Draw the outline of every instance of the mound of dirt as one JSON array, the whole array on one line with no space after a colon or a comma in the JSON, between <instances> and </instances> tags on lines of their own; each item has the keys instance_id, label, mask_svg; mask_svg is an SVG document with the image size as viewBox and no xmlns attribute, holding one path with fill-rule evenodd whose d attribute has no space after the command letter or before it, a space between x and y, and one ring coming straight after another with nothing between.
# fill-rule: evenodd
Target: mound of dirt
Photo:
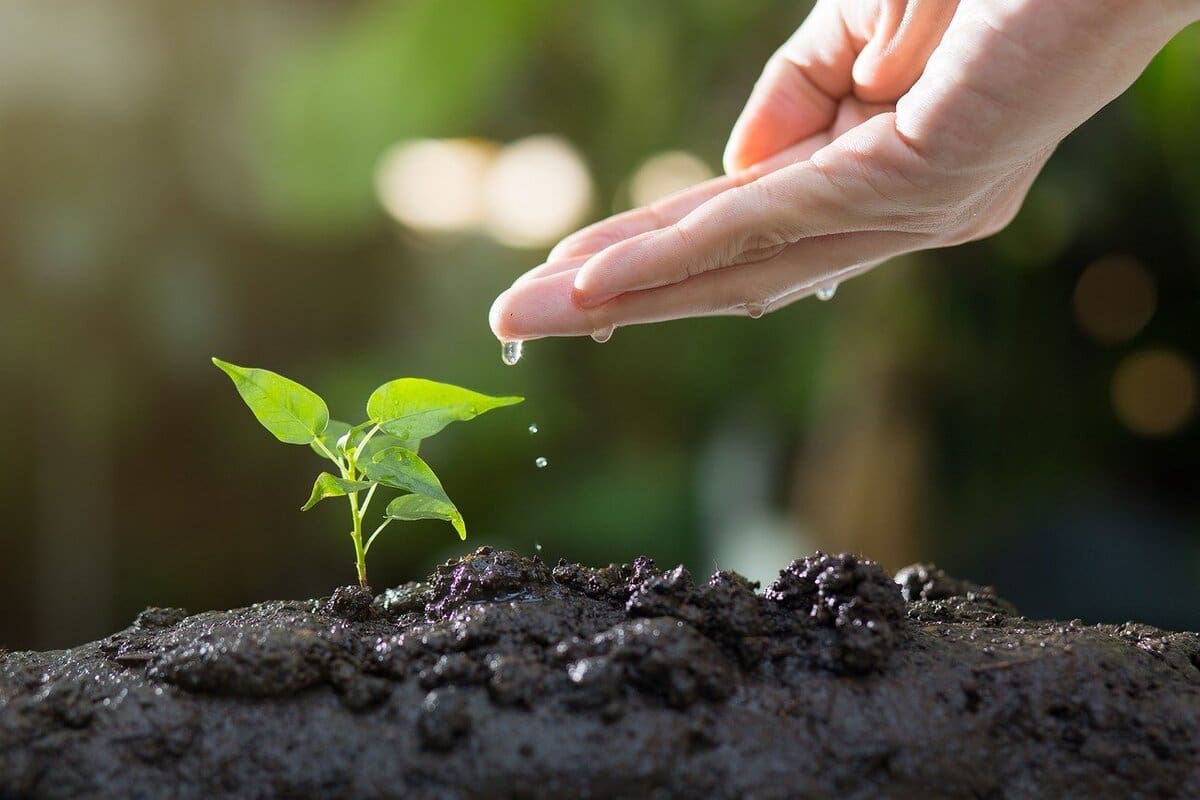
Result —
<instances>
[{"instance_id":1,"label":"mound of dirt","mask_svg":"<svg viewBox=\"0 0 1200 800\"><path fill-rule=\"evenodd\" d=\"M439 567L428 579L379 594L348 586L317 602L266 602L248 608L191 615L180 609L147 609L118 634L67 651L0 654L0 797L34 797L631 798L960 797L1200 797L1200 636L1131 624L1112 626L1026 620L992 591L919 564L891 578L876 564L847 555L817 555L793 562L764 590L727 571L698 584L683 567L662 571L647 559L596 569L563 562L557 565L486 547Z\"/></svg>"}]
</instances>

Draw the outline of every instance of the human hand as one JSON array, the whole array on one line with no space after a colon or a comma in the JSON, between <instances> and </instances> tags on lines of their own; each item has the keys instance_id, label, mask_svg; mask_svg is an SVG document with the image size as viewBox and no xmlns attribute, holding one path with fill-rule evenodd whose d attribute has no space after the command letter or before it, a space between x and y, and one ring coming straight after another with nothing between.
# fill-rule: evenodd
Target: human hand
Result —
<instances>
[{"instance_id":1,"label":"human hand","mask_svg":"<svg viewBox=\"0 0 1200 800\"><path fill-rule=\"evenodd\" d=\"M732 132L724 158L727 174L645 207L613 216L567 237L552 250L546 263L526 273L494 302L489 319L501 340L607 333L617 326L713 314L760 315L861 273L894 255L977 240L1001 230L1016 214L1032 182L1060 140L1131 85L1155 53L1178 31L1200 16L1196 0L1159 3L1092 0L819 0L808 19L768 62Z\"/></svg>"}]
</instances>

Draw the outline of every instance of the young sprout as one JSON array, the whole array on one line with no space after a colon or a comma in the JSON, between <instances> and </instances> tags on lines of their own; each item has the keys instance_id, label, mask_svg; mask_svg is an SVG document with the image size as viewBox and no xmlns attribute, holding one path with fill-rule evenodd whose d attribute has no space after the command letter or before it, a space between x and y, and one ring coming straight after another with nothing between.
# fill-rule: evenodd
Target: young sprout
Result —
<instances>
[{"instance_id":1,"label":"young sprout","mask_svg":"<svg viewBox=\"0 0 1200 800\"><path fill-rule=\"evenodd\" d=\"M367 588L366 555L377 536L394 520L440 519L450 522L462 540L466 538L465 521L430 467L417 455L421 441L436 434L452 422L469 420L490 410L523 402L521 396L492 397L455 386L417 378L402 378L385 383L373 392L367 402L367 421L354 426L330 418L326 403L316 394L300 384L266 369L240 367L213 357L213 363L231 378L235 387L258 421L277 439L287 444L306 445L335 465L338 473L321 472L302 510L308 510L322 500L334 497L347 497L352 519L351 537L355 548L357 573L360 585ZM363 520L379 486L404 491L386 506L381 522L364 541Z\"/></svg>"}]
</instances>

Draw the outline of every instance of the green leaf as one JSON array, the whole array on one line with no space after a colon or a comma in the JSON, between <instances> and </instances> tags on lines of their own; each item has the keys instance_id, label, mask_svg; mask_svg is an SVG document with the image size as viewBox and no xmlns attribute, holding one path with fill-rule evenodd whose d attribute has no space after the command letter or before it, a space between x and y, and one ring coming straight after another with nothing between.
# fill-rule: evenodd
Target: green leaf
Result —
<instances>
[{"instance_id":1,"label":"green leaf","mask_svg":"<svg viewBox=\"0 0 1200 800\"><path fill-rule=\"evenodd\" d=\"M450 502L439 480L428 464L412 451L401 447L392 447L375 454L371 462L359 465L369 479L387 486Z\"/></svg>"},{"instance_id":2,"label":"green leaf","mask_svg":"<svg viewBox=\"0 0 1200 800\"><path fill-rule=\"evenodd\" d=\"M306 511L310 509L322 500L334 497L344 496L351 493L368 489L372 486L372 482L349 480L335 476L327 472L322 472L315 481L310 497L301 510Z\"/></svg>"},{"instance_id":3,"label":"green leaf","mask_svg":"<svg viewBox=\"0 0 1200 800\"><path fill-rule=\"evenodd\" d=\"M466 527L462 515L453 504L448 501L414 493L396 498L390 502L385 511L385 516L391 519L402 520L437 519L449 521L464 541L466 537Z\"/></svg>"},{"instance_id":4,"label":"green leaf","mask_svg":"<svg viewBox=\"0 0 1200 800\"><path fill-rule=\"evenodd\" d=\"M352 427L347 423L336 420L330 420L327 429L316 438L334 455L342 455L358 447L366 433L375 423L368 422ZM369 461L373 455L384 449L391 447L403 447L418 453L420 441L404 439L380 432L376 432L367 443L365 453L357 455L357 461ZM323 457L327 457L314 441L311 446L314 451ZM346 437L343 448L342 438Z\"/></svg>"},{"instance_id":5,"label":"green leaf","mask_svg":"<svg viewBox=\"0 0 1200 800\"><path fill-rule=\"evenodd\" d=\"M351 426L347 423L336 420L330 420L325 430L316 437L332 454L337 455L341 452L337 443L342 437L351 431ZM317 445L315 440L311 445L315 453L325 458L329 457Z\"/></svg>"},{"instance_id":6,"label":"green leaf","mask_svg":"<svg viewBox=\"0 0 1200 800\"><path fill-rule=\"evenodd\" d=\"M374 391L367 402L367 415L387 433L404 439L419 440L432 436L452 422L469 420L490 410L522 402L524 398L515 396L492 397L448 384L417 378L403 378L388 382Z\"/></svg>"},{"instance_id":7,"label":"green leaf","mask_svg":"<svg viewBox=\"0 0 1200 800\"><path fill-rule=\"evenodd\" d=\"M339 437L337 444L337 451L344 454L354 449L362 439L366 432L374 425L369 421L348 428L344 433L344 437Z\"/></svg>"},{"instance_id":8,"label":"green leaf","mask_svg":"<svg viewBox=\"0 0 1200 800\"><path fill-rule=\"evenodd\" d=\"M231 378L238 392L260 423L280 441L291 444L309 444L327 428L329 421L329 413L325 402L315 393L298 383L268 370L241 367L213 357L212 362Z\"/></svg>"},{"instance_id":9,"label":"green leaf","mask_svg":"<svg viewBox=\"0 0 1200 800\"><path fill-rule=\"evenodd\" d=\"M359 462L369 462L381 451L392 448L402 448L415 453L419 452L420 440L410 440L380 432L376 434L367 442L365 454L357 455Z\"/></svg>"}]
</instances>

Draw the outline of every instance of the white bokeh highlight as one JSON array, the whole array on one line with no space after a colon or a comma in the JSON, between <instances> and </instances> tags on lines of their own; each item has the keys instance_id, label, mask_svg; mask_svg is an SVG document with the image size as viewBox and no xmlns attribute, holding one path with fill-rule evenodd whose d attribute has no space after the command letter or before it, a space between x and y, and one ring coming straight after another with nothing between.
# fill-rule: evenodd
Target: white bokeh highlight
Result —
<instances>
[{"instance_id":1,"label":"white bokeh highlight","mask_svg":"<svg viewBox=\"0 0 1200 800\"><path fill-rule=\"evenodd\" d=\"M520 248L537 248L551 245L578 227L585 219L592 204L593 184L587 165L576 149L565 140L557 136L539 135L517 141L503 148L487 174L484 191L484 227L499 243Z\"/></svg>"},{"instance_id":2,"label":"white bokeh highlight","mask_svg":"<svg viewBox=\"0 0 1200 800\"><path fill-rule=\"evenodd\" d=\"M376 191L380 202L389 215L402 224L420 232L447 233L471 231L481 227L484 215L482 196L488 172L496 158L497 147L483 140L473 139L424 139L399 143L384 154L376 172Z\"/></svg>"},{"instance_id":3,"label":"white bokeh highlight","mask_svg":"<svg viewBox=\"0 0 1200 800\"><path fill-rule=\"evenodd\" d=\"M668 151L650 157L638 167L630 179L629 187L630 201L634 207L644 206L713 177L715 172L700 157L685 151Z\"/></svg>"}]
</instances>

